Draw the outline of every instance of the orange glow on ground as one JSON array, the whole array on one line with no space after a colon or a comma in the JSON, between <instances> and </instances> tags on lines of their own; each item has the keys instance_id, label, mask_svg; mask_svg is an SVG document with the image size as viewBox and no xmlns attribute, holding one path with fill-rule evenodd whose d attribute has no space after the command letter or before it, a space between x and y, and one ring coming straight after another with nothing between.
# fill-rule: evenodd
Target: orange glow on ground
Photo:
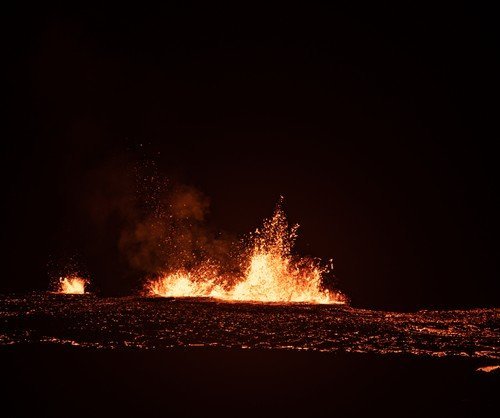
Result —
<instances>
[{"instance_id":1,"label":"orange glow on ground","mask_svg":"<svg viewBox=\"0 0 500 418\"><path fill-rule=\"evenodd\" d=\"M490 366L480 367L476 369L478 371L488 373L500 370L500 365L492 365L494 366Z\"/></svg>"}]
</instances>

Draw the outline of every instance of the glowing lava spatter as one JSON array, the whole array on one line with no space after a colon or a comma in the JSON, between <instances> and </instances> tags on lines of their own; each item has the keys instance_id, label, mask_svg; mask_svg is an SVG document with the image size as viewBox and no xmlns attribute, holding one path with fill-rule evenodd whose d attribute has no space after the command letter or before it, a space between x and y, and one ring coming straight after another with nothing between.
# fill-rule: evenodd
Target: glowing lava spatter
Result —
<instances>
[{"instance_id":1,"label":"glowing lava spatter","mask_svg":"<svg viewBox=\"0 0 500 418\"><path fill-rule=\"evenodd\" d=\"M147 293L151 295L170 297L209 297L224 298L227 292L224 289L221 284L217 283L218 279L205 268L201 268L194 271L180 270L176 272L164 275L157 279L150 281L147 285Z\"/></svg>"},{"instance_id":2,"label":"glowing lava spatter","mask_svg":"<svg viewBox=\"0 0 500 418\"><path fill-rule=\"evenodd\" d=\"M60 277L58 285L58 292L66 294L84 294L85 292L86 280L78 276L69 276L67 277Z\"/></svg>"},{"instance_id":3,"label":"glowing lava spatter","mask_svg":"<svg viewBox=\"0 0 500 418\"><path fill-rule=\"evenodd\" d=\"M250 250L247 256L243 257L241 277L237 277L231 280L231 284L226 280L218 278L217 273L214 269L202 266L194 271L183 270L168 274L151 281L147 285L147 292L151 295L175 297L213 297L225 300L240 301L329 303L345 303L346 299L342 294L325 289L322 285L322 276L327 270L315 259L293 257L291 252L296 236L297 226L289 227L286 217L279 202L272 218L265 220L262 228L256 230L252 237Z\"/></svg>"},{"instance_id":4,"label":"glowing lava spatter","mask_svg":"<svg viewBox=\"0 0 500 418\"><path fill-rule=\"evenodd\" d=\"M294 260L291 254L291 250L295 241L298 225L290 228L280 204L278 204L273 217L264 221L263 228L256 231L253 237L253 246L248 267L245 272L244 280L238 282L231 292L231 299L238 300L251 300L269 302L295 302L328 303L338 301L336 297L332 298L328 290L323 290L321 285L322 275L327 270L321 267L316 260L304 258Z\"/></svg>"}]
</instances>

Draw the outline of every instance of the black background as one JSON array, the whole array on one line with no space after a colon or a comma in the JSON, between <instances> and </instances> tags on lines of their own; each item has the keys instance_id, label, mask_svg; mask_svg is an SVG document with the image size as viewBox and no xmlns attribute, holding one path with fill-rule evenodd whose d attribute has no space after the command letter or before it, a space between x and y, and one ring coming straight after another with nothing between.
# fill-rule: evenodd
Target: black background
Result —
<instances>
[{"instance_id":1,"label":"black background","mask_svg":"<svg viewBox=\"0 0 500 418\"><path fill-rule=\"evenodd\" d=\"M498 217L496 130L498 58L492 13L459 5L435 7L416 3L403 6L386 3L368 8L278 8L174 7L143 9L121 7L72 12L58 8L16 10L6 14L4 55L7 69L8 129L2 141L2 220L3 262L0 284L2 292L48 288L48 259L67 244L68 252L78 251L97 288L107 292L130 292L130 286L121 285L120 270L111 278L106 276L117 262L113 239L87 227L79 211L86 174L114 157L142 150L156 157L161 171L203 191L211 200L210 224L238 235L252 230L271 212L280 194L284 195L289 219L301 225L297 251L325 258L334 258L337 281L355 306L401 309L495 306L498 302ZM101 250L97 259L88 254L94 244Z\"/></svg>"}]
</instances>

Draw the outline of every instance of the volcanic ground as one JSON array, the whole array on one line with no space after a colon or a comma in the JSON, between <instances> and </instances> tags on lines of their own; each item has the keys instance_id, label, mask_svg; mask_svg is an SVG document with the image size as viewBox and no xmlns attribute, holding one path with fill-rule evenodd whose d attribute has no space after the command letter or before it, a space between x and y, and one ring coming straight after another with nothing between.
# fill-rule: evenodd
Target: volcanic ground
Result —
<instances>
[{"instance_id":1,"label":"volcanic ground","mask_svg":"<svg viewBox=\"0 0 500 418\"><path fill-rule=\"evenodd\" d=\"M51 344L113 349L130 347L140 349L158 349L199 346L250 349L284 349L302 351L369 353L448 357L453 356L499 360L500 309L449 310L443 311L425 310L412 313L400 313L358 309L339 305L237 303L222 302L212 299L184 298L99 297L91 295L64 295L44 292L0 297L0 345L33 344Z\"/></svg>"}]
</instances>

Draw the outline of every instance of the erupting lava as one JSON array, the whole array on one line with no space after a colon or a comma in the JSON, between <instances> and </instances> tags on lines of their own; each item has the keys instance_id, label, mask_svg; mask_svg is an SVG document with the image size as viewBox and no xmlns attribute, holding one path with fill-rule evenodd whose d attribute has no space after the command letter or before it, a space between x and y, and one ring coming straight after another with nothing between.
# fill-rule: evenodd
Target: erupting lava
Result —
<instances>
[{"instance_id":1,"label":"erupting lava","mask_svg":"<svg viewBox=\"0 0 500 418\"><path fill-rule=\"evenodd\" d=\"M174 297L211 297L234 301L284 302L331 303L345 303L346 299L342 294L325 289L322 285L322 274L328 270L321 266L318 260L306 258L296 258L292 256L291 252L296 236L298 225L290 228L280 203L271 218L265 220L262 228L256 230L252 237L251 250L243 257L241 277L237 277L230 281L218 277L216 270L207 266L191 271L184 270L171 273L151 281L147 285L147 292L151 295Z\"/></svg>"},{"instance_id":2,"label":"erupting lava","mask_svg":"<svg viewBox=\"0 0 500 418\"><path fill-rule=\"evenodd\" d=\"M59 280L59 285L58 292L68 294L85 294L85 288L86 282L83 278L76 276L70 276L68 277L61 277Z\"/></svg>"}]
</instances>

